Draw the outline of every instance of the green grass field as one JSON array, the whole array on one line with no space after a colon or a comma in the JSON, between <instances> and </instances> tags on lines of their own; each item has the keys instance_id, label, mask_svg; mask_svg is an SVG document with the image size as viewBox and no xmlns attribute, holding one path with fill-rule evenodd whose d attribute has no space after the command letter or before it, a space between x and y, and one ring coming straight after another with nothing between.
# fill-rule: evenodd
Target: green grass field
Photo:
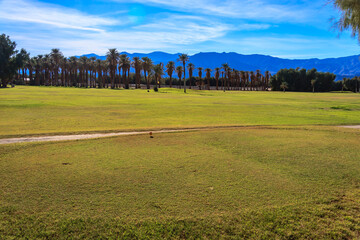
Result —
<instances>
[{"instance_id":1,"label":"green grass field","mask_svg":"<svg viewBox=\"0 0 360 240\"><path fill-rule=\"evenodd\" d=\"M24 87L18 86L12 89L0 89L0 138L12 136L46 134L131 130L212 126L265 125L319 125L360 124L360 94L342 93L318 93L246 92L198 91L189 91L188 95L177 89L162 89L157 93L153 91L137 90L84 89L51 87Z\"/></svg>"},{"instance_id":2,"label":"green grass field","mask_svg":"<svg viewBox=\"0 0 360 240\"><path fill-rule=\"evenodd\" d=\"M334 93L317 94L307 93L244 92L220 92L194 91L184 95L178 90L163 89L158 93L139 90L77 89L34 87L16 87L17 89L0 89L0 137L28 135L118 130L243 125L248 127L208 129L188 132L155 134L153 140L146 135L128 136L76 141L0 145L0 239L201 239L360 239L360 130L340 128L332 125L360 123L360 94Z\"/></svg>"}]
</instances>

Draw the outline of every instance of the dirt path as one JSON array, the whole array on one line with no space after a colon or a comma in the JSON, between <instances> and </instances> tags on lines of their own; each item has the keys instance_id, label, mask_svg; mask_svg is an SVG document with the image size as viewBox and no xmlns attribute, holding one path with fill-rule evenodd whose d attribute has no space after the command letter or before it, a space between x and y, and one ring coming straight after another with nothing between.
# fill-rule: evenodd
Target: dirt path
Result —
<instances>
[{"instance_id":1,"label":"dirt path","mask_svg":"<svg viewBox=\"0 0 360 240\"><path fill-rule=\"evenodd\" d=\"M37 142L60 141L64 141L77 140L88 139L103 138L108 137L119 136L149 134L149 131L135 131L131 132L126 132L104 133L85 134L71 135L64 135L50 136L30 137L14 138L0 139L0 145L3 144L21 143L28 142ZM197 128L191 129L175 129L152 131L152 133L166 133L177 132L194 131L210 129L214 128ZM347 125L343 126L339 126L337 127L356 129L360 129L360 125ZM233 128L236 126L231 126L229 127Z\"/></svg>"},{"instance_id":2,"label":"dirt path","mask_svg":"<svg viewBox=\"0 0 360 240\"><path fill-rule=\"evenodd\" d=\"M345 128L359 129L360 129L360 125L350 125L348 126L339 126Z\"/></svg>"},{"instance_id":3,"label":"dirt path","mask_svg":"<svg viewBox=\"0 0 360 240\"><path fill-rule=\"evenodd\" d=\"M38 142L57 141L78 140L85 139L89 139L100 138L116 136L128 135L132 135L149 134L149 131L143 132L145 131L140 131L138 132L128 132L106 133L87 134L71 135L66 135L50 136L34 137L12 138L4 139L0 139L0 144L25 143L23 142ZM166 130L152 131L152 133L161 133L182 132L187 131L198 130L199 129L179 129L177 130Z\"/></svg>"}]
</instances>

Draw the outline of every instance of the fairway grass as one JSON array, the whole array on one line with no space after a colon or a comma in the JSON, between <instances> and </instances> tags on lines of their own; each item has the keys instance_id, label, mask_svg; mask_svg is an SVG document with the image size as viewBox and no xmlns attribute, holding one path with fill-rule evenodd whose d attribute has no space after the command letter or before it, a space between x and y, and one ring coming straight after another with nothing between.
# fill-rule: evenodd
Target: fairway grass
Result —
<instances>
[{"instance_id":1,"label":"fairway grass","mask_svg":"<svg viewBox=\"0 0 360 240\"><path fill-rule=\"evenodd\" d=\"M159 92L139 90L83 89L76 88L18 86L14 88L0 89L0 138L16 137L34 135L72 134L90 132L103 132L189 128L226 126L283 125L347 125L360 123L360 94L346 93L328 93L258 92L242 92L236 91L232 92L188 90L187 95L180 89L161 88Z\"/></svg>"},{"instance_id":2,"label":"fairway grass","mask_svg":"<svg viewBox=\"0 0 360 240\"><path fill-rule=\"evenodd\" d=\"M37 238L43 239L90 238L96 239L107 238L137 238L141 239L156 238L194 238L245 238L268 239L282 238L293 239L301 238L322 239L358 238L360 231L360 130L321 126L313 127L285 127L252 127L246 128L206 130L200 132L168 133L156 134L153 139L143 135L67 142L41 143L26 143L0 146L0 239Z\"/></svg>"}]
</instances>

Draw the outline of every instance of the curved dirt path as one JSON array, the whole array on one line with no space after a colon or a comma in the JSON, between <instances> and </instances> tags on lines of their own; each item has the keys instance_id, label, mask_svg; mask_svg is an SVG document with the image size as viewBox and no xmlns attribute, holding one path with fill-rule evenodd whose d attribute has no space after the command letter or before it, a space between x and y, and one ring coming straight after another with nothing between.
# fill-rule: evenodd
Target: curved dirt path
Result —
<instances>
[{"instance_id":1,"label":"curved dirt path","mask_svg":"<svg viewBox=\"0 0 360 240\"><path fill-rule=\"evenodd\" d=\"M149 131L139 131L137 132L128 132L106 133L85 134L73 135L65 135L49 136L33 137L11 138L4 139L0 139L0 144L25 143L23 142L37 142L58 141L62 141L77 140L88 139L101 138L117 136L128 135L133 135L148 134L151 132ZM200 129L178 129L176 130L164 130L152 131L152 133L163 133L180 132L198 130Z\"/></svg>"},{"instance_id":2,"label":"curved dirt path","mask_svg":"<svg viewBox=\"0 0 360 240\"><path fill-rule=\"evenodd\" d=\"M75 140L90 139L110 137L116 136L137 135L141 135L149 134L151 131L135 131L131 132L126 132L104 133L85 134L71 135L64 135L46 136L32 137L10 138L4 139L0 139L0 145L5 144L21 143L28 142L38 142L61 141L68 141ZM166 133L177 132L196 131L201 130L212 129L214 128L189 128L187 129L176 129L162 130L152 131L152 133ZM337 127L356 129L360 129L360 125L345 125ZM237 126L229 126L231 129ZM240 126L243 127L245 126Z\"/></svg>"}]
</instances>

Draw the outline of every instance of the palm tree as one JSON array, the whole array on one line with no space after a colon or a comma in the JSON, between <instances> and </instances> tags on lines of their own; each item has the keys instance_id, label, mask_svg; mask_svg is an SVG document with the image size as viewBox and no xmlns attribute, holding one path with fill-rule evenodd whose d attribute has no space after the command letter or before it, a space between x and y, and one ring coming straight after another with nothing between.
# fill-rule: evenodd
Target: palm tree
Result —
<instances>
[{"instance_id":1,"label":"palm tree","mask_svg":"<svg viewBox=\"0 0 360 240\"><path fill-rule=\"evenodd\" d=\"M73 56L69 58L70 66L70 78L73 86L75 83L77 87L78 86L77 83L77 75L79 67L78 60L75 56Z\"/></svg>"},{"instance_id":2,"label":"palm tree","mask_svg":"<svg viewBox=\"0 0 360 240\"><path fill-rule=\"evenodd\" d=\"M97 74L98 86L99 88L103 88L104 87L103 84L103 78L102 73L103 67L102 60L98 59L97 58L95 65L96 72Z\"/></svg>"},{"instance_id":3,"label":"palm tree","mask_svg":"<svg viewBox=\"0 0 360 240\"><path fill-rule=\"evenodd\" d=\"M135 70L135 82L136 88L140 88L141 71L142 63L142 62L139 57L133 57L133 60L132 65Z\"/></svg>"},{"instance_id":4,"label":"palm tree","mask_svg":"<svg viewBox=\"0 0 360 240\"><path fill-rule=\"evenodd\" d=\"M181 80L182 76L183 68L182 66L178 66L176 69L177 75L178 73L179 83L179 88L181 88Z\"/></svg>"},{"instance_id":5,"label":"palm tree","mask_svg":"<svg viewBox=\"0 0 360 240\"><path fill-rule=\"evenodd\" d=\"M164 73L163 71L163 67L161 63L159 64L157 64L153 66L154 75L155 79L155 86L156 84L160 85L161 78Z\"/></svg>"},{"instance_id":6,"label":"palm tree","mask_svg":"<svg viewBox=\"0 0 360 240\"><path fill-rule=\"evenodd\" d=\"M172 76L175 69L175 62L173 61L169 61L166 66L166 71L168 75L170 80L169 85L170 83L170 88L172 88Z\"/></svg>"},{"instance_id":7,"label":"palm tree","mask_svg":"<svg viewBox=\"0 0 360 240\"><path fill-rule=\"evenodd\" d=\"M248 91L249 85L249 73L247 70L245 73L245 85Z\"/></svg>"},{"instance_id":8,"label":"palm tree","mask_svg":"<svg viewBox=\"0 0 360 240\"><path fill-rule=\"evenodd\" d=\"M192 84L193 70L195 69L195 65L191 63L190 62L187 66L187 68L189 72L189 82L190 80L189 85L189 89L191 89Z\"/></svg>"},{"instance_id":9,"label":"palm tree","mask_svg":"<svg viewBox=\"0 0 360 240\"><path fill-rule=\"evenodd\" d=\"M252 91L255 85L255 77L256 79L255 75L253 71L250 71L250 79L251 81L250 86L251 84L250 90Z\"/></svg>"},{"instance_id":10,"label":"palm tree","mask_svg":"<svg viewBox=\"0 0 360 240\"><path fill-rule=\"evenodd\" d=\"M111 88L114 89L115 87L115 77L117 65L120 57L120 55L116 48L112 49L109 49L106 55L107 56L107 60L109 64L110 71L111 83Z\"/></svg>"},{"instance_id":11,"label":"palm tree","mask_svg":"<svg viewBox=\"0 0 360 240\"><path fill-rule=\"evenodd\" d=\"M29 64L30 60L30 53L28 53L25 49L21 49L20 54L17 56L21 56L21 60L19 59L20 61L19 62L21 63L20 67L22 70L22 80L25 84L25 78L27 65Z\"/></svg>"},{"instance_id":12,"label":"palm tree","mask_svg":"<svg viewBox=\"0 0 360 240\"><path fill-rule=\"evenodd\" d=\"M28 71L29 73L29 79L32 84L33 80L33 72L35 64L35 62L34 57L32 58L27 59L26 64L25 62L25 67Z\"/></svg>"},{"instance_id":13,"label":"palm tree","mask_svg":"<svg viewBox=\"0 0 360 240\"><path fill-rule=\"evenodd\" d=\"M142 59L143 63L143 66L142 66L144 73L145 80L147 85L147 89L150 89L150 82L148 78L147 77L146 73L150 73L152 68L153 63L151 59L147 57L143 57Z\"/></svg>"},{"instance_id":14,"label":"palm tree","mask_svg":"<svg viewBox=\"0 0 360 240\"><path fill-rule=\"evenodd\" d=\"M63 59L63 55L59 49L55 48L51 50L50 57L53 63L53 69L55 81L55 85L58 85L59 66L62 59Z\"/></svg>"},{"instance_id":15,"label":"palm tree","mask_svg":"<svg viewBox=\"0 0 360 240\"><path fill-rule=\"evenodd\" d=\"M202 72L203 68L201 67L196 68L198 69L198 79L199 77L198 82L199 90L201 90L202 84L203 86L202 77Z\"/></svg>"},{"instance_id":16,"label":"palm tree","mask_svg":"<svg viewBox=\"0 0 360 240\"><path fill-rule=\"evenodd\" d=\"M216 67L218 68L215 68L215 72L216 86L216 90L218 90L218 86L220 74L220 68Z\"/></svg>"},{"instance_id":17,"label":"palm tree","mask_svg":"<svg viewBox=\"0 0 360 240\"><path fill-rule=\"evenodd\" d=\"M189 60L189 56L186 54L180 54L178 60L179 61L183 63L184 75L184 93L186 93L186 73L185 69L187 68L185 68L186 62L190 61Z\"/></svg>"},{"instance_id":18,"label":"palm tree","mask_svg":"<svg viewBox=\"0 0 360 240\"><path fill-rule=\"evenodd\" d=\"M208 68L205 69L206 73L207 85L207 89L210 90L210 81L211 73L212 69Z\"/></svg>"},{"instance_id":19,"label":"palm tree","mask_svg":"<svg viewBox=\"0 0 360 240\"><path fill-rule=\"evenodd\" d=\"M46 85L51 85L52 83L50 78L50 74L51 64L50 55L47 54L46 53L42 59L42 70L44 71L43 78L43 83Z\"/></svg>"},{"instance_id":20,"label":"palm tree","mask_svg":"<svg viewBox=\"0 0 360 240\"><path fill-rule=\"evenodd\" d=\"M106 61L102 61L101 67L102 71L103 79L102 77L103 85L104 87L108 88L108 77L109 67L109 63Z\"/></svg>"},{"instance_id":21,"label":"palm tree","mask_svg":"<svg viewBox=\"0 0 360 240\"><path fill-rule=\"evenodd\" d=\"M227 88L229 91L230 87L230 83L232 83L232 70L229 66L227 69L227 74L226 74L228 79L227 82Z\"/></svg>"},{"instance_id":22,"label":"palm tree","mask_svg":"<svg viewBox=\"0 0 360 240\"><path fill-rule=\"evenodd\" d=\"M88 67L88 58L85 56L81 56L79 60L80 77L81 87L87 87L87 78L86 74Z\"/></svg>"},{"instance_id":23,"label":"palm tree","mask_svg":"<svg viewBox=\"0 0 360 240\"><path fill-rule=\"evenodd\" d=\"M259 85L261 87L262 84L261 83L262 75L260 71L261 70L256 70L256 77L255 75L256 83L256 88L257 86L256 90L258 90Z\"/></svg>"},{"instance_id":24,"label":"palm tree","mask_svg":"<svg viewBox=\"0 0 360 240\"><path fill-rule=\"evenodd\" d=\"M62 86L66 86L67 84L66 80L67 70L68 61L66 57L63 57L60 62L61 72L61 84Z\"/></svg>"},{"instance_id":25,"label":"palm tree","mask_svg":"<svg viewBox=\"0 0 360 240\"><path fill-rule=\"evenodd\" d=\"M95 64L96 60L96 57L90 57L89 59L89 63L90 79L90 88L96 88L96 62Z\"/></svg>"},{"instance_id":26,"label":"palm tree","mask_svg":"<svg viewBox=\"0 0 360 240\"><path fill-rule=\"evenodd\" d=\"M228 63L223 63L222 66L223 71L225 75L225 78L221 78L223 79L222 84L223 90L225 93L226 82L227 82L226 80L228 76L227 77L230 68Z\"/></svg>"},{"instance_id":27,"label":"palm tree","mask_svg":"<svg viewBox=\"0 0 360 240\"><path fill-rule=\"evenodd\" d=\"M239 90L240 84L240 78L239 71L235 69L233 69L233 75L234 79L233 90L235 87L235 90Z\"/></svg>"},{"instance_id":28,"label":"palm tree","mask_svg":"<svg viewBox=\"0 0 360 240\"><path fill-rule=\"evenodd\" d=\"M39 56L33 57L34 66L35 70L35 85L38 86L42 83L40 83L41 81L42 64L42 60L43 56L41 55L37 55Z\"/></svg>"},{"instance_id":29,"label":"palm tree","mask_svg":"<svg viewBox=\"0 0 360 240\"><path fill-rule=\"evenodd\" d=\"M269 85L271 74L269 71L265 71L265 90L267 90Z\"/></svg>"},{"instance_id":30,"label":"palm tree","mask_svg":"<svg viewBox=\"0 0 360 240\"><path fill-rule=\"evenodd\" d=\"M127 89L129 89L129 71L131 64L129 57L125 54L121 54L120 57L120 64L122 71L122 76L124 84L124 88ZM127 75L128 74L128 77Z\"/></svg>"}]
</instances>

